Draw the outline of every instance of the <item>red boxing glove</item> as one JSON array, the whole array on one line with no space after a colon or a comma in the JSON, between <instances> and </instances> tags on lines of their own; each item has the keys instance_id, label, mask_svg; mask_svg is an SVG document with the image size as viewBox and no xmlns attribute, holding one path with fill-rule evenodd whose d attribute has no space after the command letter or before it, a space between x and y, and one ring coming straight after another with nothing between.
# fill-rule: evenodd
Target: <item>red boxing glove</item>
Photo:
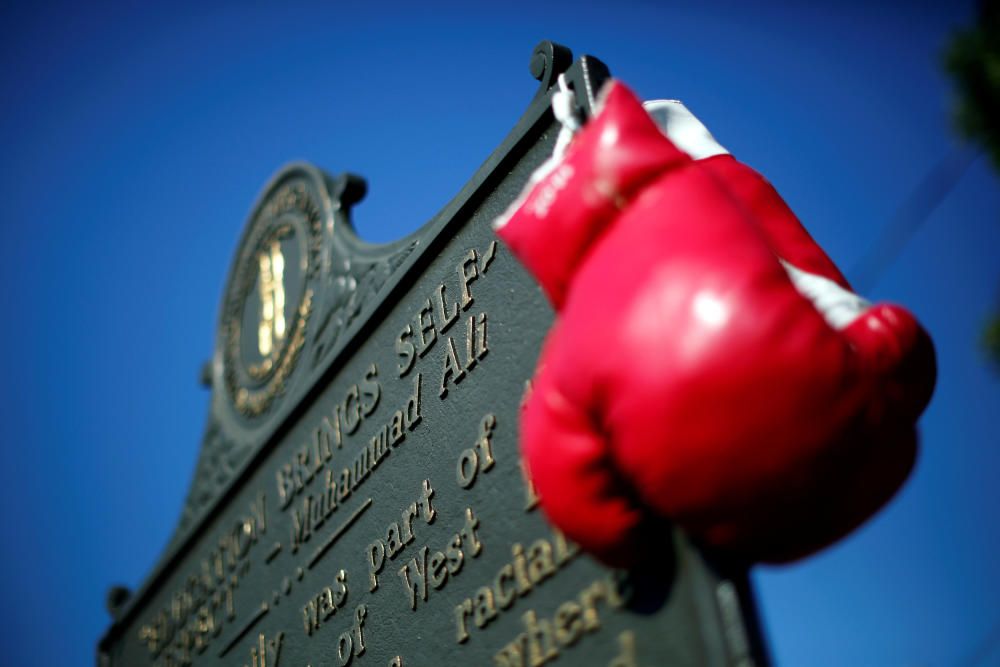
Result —
<instances>
[{"instance_id":1,"label":"red boxing glove","mask_svg":"<svg viewBox=\"0 0 1000 667\"><path fill-rule=\"evenodd\" d=\"M568 536L608 563L627 566L641 560L648 519L668 518L702 541L753 561L781 562L804 556L842 537L881 507L905 481L916 455L915 421L930 399L935 379L934 347L911 314L897 306L869 304L852 293L843 277L764 178L729 155L706 134L692 146L674 145L624 85L613 81L605 87L595 116L572 141L563 161L547 167L497 224L499 235L539 281L559 314L546 343L521 423L521 447L546 515Z\"/></svg>"}]
</instances>

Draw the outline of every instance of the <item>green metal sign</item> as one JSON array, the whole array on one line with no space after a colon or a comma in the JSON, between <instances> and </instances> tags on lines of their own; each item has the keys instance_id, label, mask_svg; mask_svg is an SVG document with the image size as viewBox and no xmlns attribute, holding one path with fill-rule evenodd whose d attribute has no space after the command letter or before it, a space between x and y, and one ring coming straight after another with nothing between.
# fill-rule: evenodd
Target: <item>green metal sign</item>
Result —
<instances>
[{"instance_id":1,"label":"green metal sign","mask_svg":"<svg viewBox=\"0 0 1000 667\"><path fill-rule=\"evenodd\" d=\"M556 128L549 108L550 88L562 72L586 111L608 70L590 56L573 62L567 49L544 41L532 54L531 67L541 87L515 128L462 190L431 222L408 238L377 248L358 240L349 223L350 208L365 195L364 180L348 174L333 178L309 165L291 165L274 177L253 209L228 278L211 369L212 403L196 473L179 528L163 558L139 592L113 605L114 622L97 649L101 667L216 665L275 667L478 665L516 666L558 664L612 667L667 665L760 665L764 660L745 571L716 564L678 533L661 535L647 546L660 563L646 572L616 572L597 564L545 522L517 454L517 415L552 315L539 289L495 238L488 223L506 208L551 149Z\"/></svg>"}]
</instances>

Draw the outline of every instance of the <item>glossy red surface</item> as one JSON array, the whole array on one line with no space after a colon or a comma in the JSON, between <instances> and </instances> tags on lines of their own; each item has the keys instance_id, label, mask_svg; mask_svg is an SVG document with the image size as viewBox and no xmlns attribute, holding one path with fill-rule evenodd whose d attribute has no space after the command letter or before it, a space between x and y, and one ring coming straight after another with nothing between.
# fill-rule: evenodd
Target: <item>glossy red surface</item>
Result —
<instances>
[{"instance_id":1,"label":"glossy red surface","mask_svg":"<svg viewBox=\"0 0 1000 667\"><path fill-rule=\"evenodd\" d=\"M575 139L563 163L537 184L499 233L548 293L559 314L541 357L533 391L522 416L521 446L548 517L569 536L605 561L626 565L642 560L651 525L666 517L697 538L749 560L786 561L812 553L849 532L880 508L905 481L916 455L915 421L931 396L935 373L933 346L911 314L896 306L874 305L843 330L835 330L793 284L778 258L847 287L843 277L764 178L726 154L694 162L665 138L627 87L615 82L606 90L600 111Z\"/></svg>"}]
</instances>

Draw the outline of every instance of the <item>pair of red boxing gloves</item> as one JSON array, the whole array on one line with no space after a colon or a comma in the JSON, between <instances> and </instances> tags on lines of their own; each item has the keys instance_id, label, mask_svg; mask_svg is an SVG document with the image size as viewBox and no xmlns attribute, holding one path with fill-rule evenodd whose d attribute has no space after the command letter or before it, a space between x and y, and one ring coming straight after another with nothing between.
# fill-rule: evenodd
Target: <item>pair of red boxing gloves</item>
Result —
<instances>
[{"instance_id":1,"label":"pair of red boxing gloves","mask_svg":"<svg viewBox=\"0 0 1000 667\"><path fill-rule=\"evenodd\" d=\"M916 456L916 421L932 394L936 371L931 340L909 312L897 306L869 303L860 298L766 180L728 154L680 103L660 102L647 110L621 82L611 81L603 88L593 117L573 138L561 157L546 164L496 226L497 232L543 287L558 315L541 354L533 387L522 414L520 446L546 515L567 536L609 564L631 566L645 559L651 533L669 519L699 541L748 561L783 562L807 555L842 537L878 510L906 480Z\"/></svg>"}]
</instances>

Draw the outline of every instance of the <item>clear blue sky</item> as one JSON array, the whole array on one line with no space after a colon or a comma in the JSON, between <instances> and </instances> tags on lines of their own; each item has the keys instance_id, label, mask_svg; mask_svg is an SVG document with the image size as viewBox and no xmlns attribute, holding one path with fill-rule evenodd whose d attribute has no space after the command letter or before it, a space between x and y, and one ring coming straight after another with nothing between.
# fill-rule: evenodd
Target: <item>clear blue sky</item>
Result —
<instances>
[{"instance_id":1,"label":"clear blue sky","mask_svg":"<svg viewBox=\"0 0 1000 667\"><path fill-rule=\"evenodd\" d=\"M103 608L104 590L114 581L136 586L150 569L174 526L196 458L208 397L196 383L200 363L210 355L223 280L247 212L268 177L289 160L306 159L333 173L351 170L369 178L370 194L355 216L362 237L383 242L414 230L445 204L506 134L536 89L526 67L531 48L545 37L598 56L643 96L682 98L735 154L767 174L842 268L850 269L933 163L952 150L950 86L939 65L948 32L972 18L970 1L873 6L866 2L774 3L619 3L509 3L489 9L381 3L362 9L323 4L250 3L130 5L6 3L0 11L0 219L8 250L0 266L2 308L3 429L0 480L3 665L92 665L94 644L109 622ZM969 662L1000 622L1000 436L1000 376L990 372L978 345L982 324L1000 301L1000 187L983 159L975 164L885 273L870 296L907 303L921 317L937 341L940 369L938 392L922 422L923 450L914 476L892 505L850 539L803 563L754 573L770 646L778 665L1000 665L1000 647Z\"/></svg>"}]
</instances>

